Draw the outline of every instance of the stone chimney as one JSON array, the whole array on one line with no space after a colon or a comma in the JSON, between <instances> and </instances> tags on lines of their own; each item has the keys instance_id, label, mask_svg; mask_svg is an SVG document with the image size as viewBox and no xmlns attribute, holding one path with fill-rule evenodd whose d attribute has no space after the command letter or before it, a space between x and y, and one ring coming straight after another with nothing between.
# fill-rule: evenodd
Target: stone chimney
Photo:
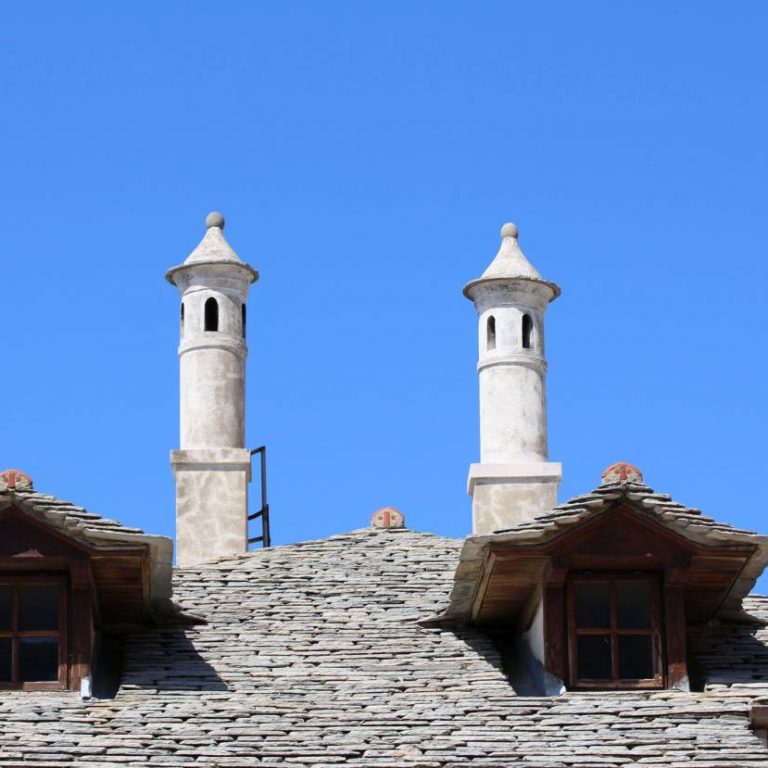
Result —
<instances>
[{"instance_id":1,"label":"stone chimney","mask_svg":"<svg viewBox=\"0 0 768 768\"><path fill-rule=\"evenodd\" d=\"M501 230L501 246L494 260L482 275L465 286L464 293L476 306L479 324L479 359L477 368L479 380L481 461L470 466L468 492L472 496L473 534L485 534L505 528L550 510L556 503L557 488L561 477L561 464L548 462L546 392L545 381L547 368L544 339L544 316L547 305L561 293L558 286L544 279L528 261L518 245L518 228L513 224L505 224Z\"/></svg>"},{"instance_id":2,"label":"stone chimney","mask_svg":"<svg viewBox=\"0 0 768 768\"><path fill-rule=\"evenodd\" d=\"M170 452L176 485L176 557L178 565L191 565L220 557L241 554L247 550L247 491L251 470L250 453L244 446L245 404L246 304L250 285L258 279L257 271L239 259L223 235L224 217L215 211L206 218L206 233L199 245L182 264L169 270L165 278L178 288L181 295L180 316L180 449Z\"/></svg>"}]
</instances>

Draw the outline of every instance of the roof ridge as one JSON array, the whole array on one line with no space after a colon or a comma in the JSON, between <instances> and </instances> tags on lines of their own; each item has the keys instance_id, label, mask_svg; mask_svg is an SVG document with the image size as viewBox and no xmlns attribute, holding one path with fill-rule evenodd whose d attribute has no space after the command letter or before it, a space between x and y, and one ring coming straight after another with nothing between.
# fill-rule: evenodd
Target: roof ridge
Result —
<instances>
[{"instance_id":1,"label":"roof ridge","mask_svg":"<svg viewBox=\"0 0 768 768\"><path fill-rule=\"evenodd\" d=\"M225 556L200 563L182 566L175 565L174 572L193 572L199 569L215 568L229 562L233 563L247 560L262 556L267 557L272 553L283 552L292 548L297 550L306 547L319 546L351 539L365 540L385 536L400 537L413 536L426 539L448 541L458 544L464 541L464 538L447 536L428 531L420 531L405 527L397 528L383 528L365 527L331 535L326 537L279 544L266 548L259 548L242 553Z\"/></svg>"}]
</instances>

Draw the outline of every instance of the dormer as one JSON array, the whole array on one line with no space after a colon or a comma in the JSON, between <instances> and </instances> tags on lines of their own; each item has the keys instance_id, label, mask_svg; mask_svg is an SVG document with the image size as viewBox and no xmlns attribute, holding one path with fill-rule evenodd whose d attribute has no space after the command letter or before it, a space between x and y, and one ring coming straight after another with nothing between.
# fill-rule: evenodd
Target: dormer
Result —
<instances>
[{"instance_id":1,"label":"dormer","mask_svg":"<svg viewBox=\"0 0 768 768\"><path fill-rule=\"evenodd\" d=\"M601 485L590 493L575 498L547 513L490 535L470 537L463 547L449 607L441 621L482 627L512 650L509 662L526 681L533 693L557 694L568 690L644 689L690 689L688 640L714 619L758 623L744 612L741 603L768 562L768 538L723 524L648 488L636 467L621 462L604 471Z\"/></svg>"},{"instance_id":2,"label":"dormer","mask_svg":"<svg viewBox=\"0 0 768 768\"><path fill-rule=\"evenodd\" d=\"M15 469L0 473L0 689L73 689L90 696L94 674L99 666L100 649L109 645L109 637L149 623L154 607L170 598L172 541L164 537L152 536L88 512L70 503L35 491L29 476Z\"/></svg>"}]
</instances>

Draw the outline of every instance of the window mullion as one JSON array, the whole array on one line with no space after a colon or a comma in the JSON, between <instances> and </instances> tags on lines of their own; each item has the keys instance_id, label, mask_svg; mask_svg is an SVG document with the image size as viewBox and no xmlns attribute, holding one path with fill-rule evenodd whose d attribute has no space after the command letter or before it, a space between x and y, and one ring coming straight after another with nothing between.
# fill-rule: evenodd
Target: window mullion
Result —
<instances>
[{"instance_id":1,"label":"window mullion","mask_svg":"<svg viewBox=\"0 0 768 768\"><path fill-rule=\"evenodd\" d=\"M12 587L12 625L11 630L14 635L18 631L19 613L19 588L17 583L14 583Z\"/></svg>"},{"instance_id":2,"label":"window mullion","mask_svg":"<svg viewBox=\"0 0 768 768\"><path fill-rule=\"evenodd\" d=\"M652 651L653 655L653 670L654 676L664 684L665 675L664 672L665 663L664 656L664 646L662 634L663 630L661 619L661 584L658 579L654 579L651 586L651 621L653 625L653 647Z\"/></svg>"},{"instance_id":3,"label":"window mullion","mask_svg":"<svg viewBox=\"0 0 768 768\"><path fill-rule=\"evenodd\" d=\"M19 587L18 583L14 583L13 588L13 595L12 602L13 606L12 613L12 627L13 637L11 645L12 664L11 679L13 683L18 683L20 675L19 670L19 648L18 633L20 605L19 594Z\"/></svg>"},{"instance_id":4,"label":"window mullion","mask_svg":"<svg viewBox=\"0 0 768 768\"><path fill-rule=\"evenodd\" d=\"M572 685L577 684L578 678L578 650L575 611L575 595L576 587L574 581L567 581L566 586L567 593L566 598L567 614L566 618L567 624L568 662L568 674Z\"/></svg>"},{"instance_id":5,"label":"window mullion","mask_svg":"<svg viewBox=\"0 0 768 768\"><path fill-rule=\"evenodd\" d=\"M59 623L58 627L59 637L59 684L63 687L68 687L70 684L70 666L68 662L69 647L68 640L69 638L67 617L69 609L67 597L67 592L63 584L60 584L59 591Z\"/></svg>"},{"instance_id":6,"label":"window mullion","mask_svg":"<svg viewBox=\"0 0 768 768\"><path fill-rule=\"evenodd\" d=\"M618 641L617 622L616 591L616 583L614 579L611 579L610 584L609 600L610 604L610 613L611 631L610 635L611 641L611 661L612 679L615 681L619 679L619 658Z\"/></svg>"}]
</instances>

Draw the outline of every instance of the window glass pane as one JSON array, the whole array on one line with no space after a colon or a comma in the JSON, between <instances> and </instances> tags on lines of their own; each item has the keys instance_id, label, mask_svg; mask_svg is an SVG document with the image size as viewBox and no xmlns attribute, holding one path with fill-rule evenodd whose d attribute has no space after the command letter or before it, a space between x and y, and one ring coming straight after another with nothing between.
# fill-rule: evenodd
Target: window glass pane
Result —
<instances>
[{"instance_id":1,"label":"window glass pane","mask_svg":"<svg viewBox=\"0 0 768 768\"><path fill-rule=\"evenodd\" d=\"M619 628L648 628L652 627L651 618L651 581L634 580L636 581L617 581L615 586L616 590L617 623Z\"/></svg>"},{"instance_id":2,"label":"window glass pane","mask_svg":"<svg viewBox=\"0 0 768 768\"><path fill-rule=\"evenodd\" d=\"M8 631L12 630L13 586L0 586L0 631Z\"/></svg>"},{"instance_id":3,"label":"window glass pane","mask_svg":"<svg viewBox=\"0 0 768 768\"><path fill-rule=\"evenodd\" d=\"M585 679L608 680L612 679L611 656L611 646L610 635L582 635L577 637L578 679Z\"/></svg>"},{"instance_id":4,"label":"window glass pane","mask_svg":"<svg viewBox=\"0 0 768 768\"><path fill-rule=\"evenodd\" d=\"M54 630L58 629L58 614L59 588L54 586L20 586L19 591L19 631Z\"/></svg>"},{"instance_id":5,"label":"window glass pane","mask_svg":"<svg viewBox=\"0 0 768 768\"><path fill-rule=\"evenodd\" d=\"M21 638L19 642L19 670L21 682L31 682L54 681L58 680L58 640L54 638Z\"/></svg>"},{"instance_id":6,"label":"window glass pane","mask_svg":"<svg viewBox=\"0 0 768 768\"><path fill-rule=\"evenodd\" d=\"M608 582L581 582L575 584L575 611L576 626L582 628L610 628L610 586Z\"/></svg>"},{"instance_id":7,"label":"window glass pane","mask_svg":"<svg viewBox=\"0 0 768 768\"><path fill-rule=\"evenodd\" d=\"M12 640L9 638L0 638L0 682L10 682L12 673Z\"/></svg>"},{"instance_id":8,"label":"window glass pane","mask_svg":"<svg viewBox=\"0 0 768 768\"><path fill-rule=\"evenodd\" d=\"M653 644L651 635L639 635L637 636L619 636L618 641L619 665L619 674L622 679L645 679L654 677L653 662Z\"/></svg>"}]
</instances>

